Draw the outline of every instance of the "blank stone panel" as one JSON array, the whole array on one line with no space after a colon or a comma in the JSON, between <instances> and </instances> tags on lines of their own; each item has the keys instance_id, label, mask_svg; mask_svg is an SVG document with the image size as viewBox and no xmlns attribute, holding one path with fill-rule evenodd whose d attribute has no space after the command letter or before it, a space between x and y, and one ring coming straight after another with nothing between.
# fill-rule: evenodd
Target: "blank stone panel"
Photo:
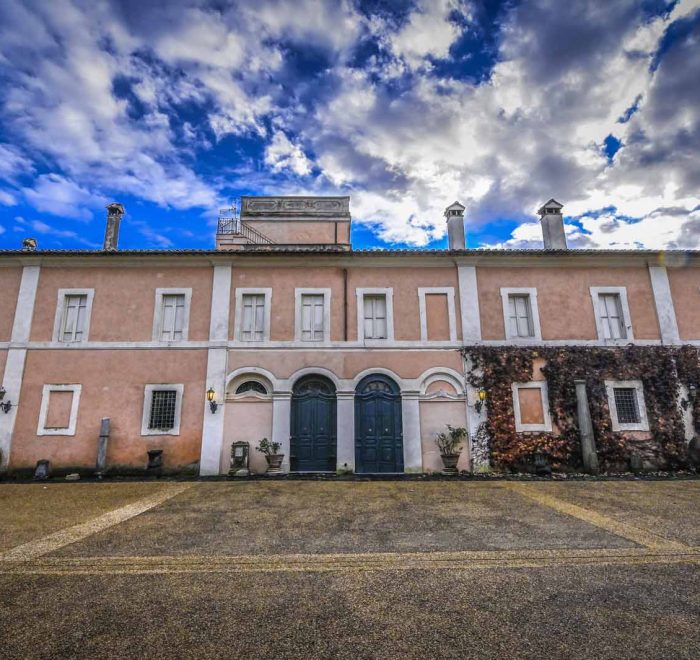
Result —
<instances>
[{"instance_id":1,"label":"blank stone panel","mask_svg":"<svg viewBox=\"0 0 700 660\"><path fill-rule=\"evenodd\" d=\"M70 424L70 416L74 393L71 391L52 391L49 395L49 401L45 428L50 429L59 429L68 428Z\"/></svg>"},{"instance_id":2,"label":"blank stone panel","mask_svg":"<svg viewBox=\"0 0 700 660\"><path fill-rule=\"evenodd\" d=\"M427 327L427 336L428 340L439 341L447 341L450 339L448 306L448 298L446 294L427 294L425 297L426 305Z\"/></svg>"},{"instance_id":3,"label":"blank stone panel","mask_svg":"<svg viewBox=\"0 0 700 660\"><path fill-rule=\"evenodd\" d=\"M519 388L518 392L521 421L522 424L543 424L545 423L541 392L540 388Z\"/></svg>"}]
</instances>

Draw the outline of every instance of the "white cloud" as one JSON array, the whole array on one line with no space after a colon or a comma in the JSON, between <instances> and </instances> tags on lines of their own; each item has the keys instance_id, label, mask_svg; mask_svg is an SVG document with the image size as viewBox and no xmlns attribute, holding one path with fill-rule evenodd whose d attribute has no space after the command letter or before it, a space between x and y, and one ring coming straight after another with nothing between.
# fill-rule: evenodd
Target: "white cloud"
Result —
<instances>
[{"instance_id":1,"label":"white cloud","mask_svg":"<svg viewBox=\"0 0 700 660\"><path fill-rule=\"evenodd\" d=\"M281 131L275 131L270 142L266 148L265 153L265 162L273 171L278 172L285 170L289 170L299 176L307 176L311 171L311 164L301 147L297 144L293 144L285 134Z\"/></svg>"},{"instance_id":2,"label":"white cloud","mask_svg":"<svg viewBox=\"0 0 700 660\"><path fill-rule=\"evenodd\" d=\"M22 191L28 202L37 210L46 212L56 216L62 216L85 220L92 219L92 209L106 205L106 200L93 192L80 186L73 181L56 174L48 174L39 176L33 188L23 188Z\"/></svg>"}]
</instances>

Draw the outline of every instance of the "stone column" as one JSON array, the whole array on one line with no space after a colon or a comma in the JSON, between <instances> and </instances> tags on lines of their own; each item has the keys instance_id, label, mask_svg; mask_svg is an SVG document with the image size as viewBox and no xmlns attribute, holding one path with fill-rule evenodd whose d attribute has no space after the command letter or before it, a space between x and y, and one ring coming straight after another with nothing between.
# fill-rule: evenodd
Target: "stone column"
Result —
<instances>
[{"instance_id":1,"label":"stone column","mask_svg":"<svg viewBox=\"0 0 700 660\"><path fill-rule=\"evenodd\" d=\"M419 392L402 392L402 415L403 437L404 463L404 472L409 473L418 473L422 472L422 449L421 445Z\"/></svg>"},{"instance_id":2,"label":"stone column","mask_svg":"<svg viewBox=\"0 0 700 660\"><path fill-rule=\"evenodd\" d=\"M290 472L290 427L291 405L291 392L274 392L273 396L272 441L280 443L281 447L280 452L284 454L284 458L281 468L283 472Z\"/></svg>"},{"instance_id":3,"label":"stone column","mask_svg":"<svg viewBox=\"0 0 700 660\"><path fill-rule=\"evenodd\" d=\"M337 469L338 473L355 472L355 436L354 391L339 391L337 394Z\"/></svg>"},{"instance_id":4,"label":"stone column","mask_svg":"<svg viewBox=\"0 0 700 660\"><path fill-rule=\"evenodd\" d=\"M7 468L9 461L22 384L35 301L40 272L40 265L25 265L23 269L15 312L10 345L6 358L5 368L3 378L1 383L7 391L6 398L14 404L9 413L0 415L0 468Z\"/></svg>"},{"instance_id":5,"label":"stone column","mask_svg":"<svg viewBox=\"0 0 700 660\"><path fill-rule=\"evenodd\" d=\"M588 473L593 474L597 474L599 469L593 429L586 389L586 384L585 380L575 380L577 403L577 412L580 438L584 469Z\"/></svg>"},{"instance_id":6,"label":"stone column","mask_svg":"<svg viewBox=\"0 0 700 660\"><path fill-rule=\"evenodd\" d=\"M224 431L225 395L227 368L232 265L215 265L213 277L209 344L207 366L207 379L200 394L203 407L203 428L200 461L200 476L217 475L221 472L221 457ZM209 387L213 387L220 405L216 413L211 412L209 403L206 399L206 392Z\"/></svg>"}]
</instances>

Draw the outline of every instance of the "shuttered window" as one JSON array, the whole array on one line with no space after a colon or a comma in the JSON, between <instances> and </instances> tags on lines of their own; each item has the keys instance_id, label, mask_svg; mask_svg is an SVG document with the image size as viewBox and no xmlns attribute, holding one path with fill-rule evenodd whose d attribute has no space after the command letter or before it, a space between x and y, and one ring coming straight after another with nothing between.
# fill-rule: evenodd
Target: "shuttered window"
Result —
<instances>
[{"instance_id":1,"label":"shuttered window","mask_svg":"<svg viewBox=\"0 0 700 660\"><path fill-rule=\"evenodd\" d=\"M161 341L170 341L183 340L183 336L185 321L185 294L163 294L162 299L161 330Z\"/></svg>"},{"instance_id":2,"label":"shuttered window","mask_svg":"<svg viewBox=\"0 0 700 660\"><path fill-rule=\"evenodd\" d=\"M243 294L242 301L243 313L241 327L241 339L245 341L264 341L265 317L265 294Z\"/></svg>"},{"instance_id":3,"label":"shuttered window","mask_svg":"<svg viewBox=\"0 0 700 660\"><path fill-rule=\"evenodd\" d=\"M302 340L307 341L322 341L324 338L324 295L320 294L303 294L301 298L302 331L301 336Z\"/></svg>"},{"instance_id":4,"label":"shuttered window","mask_svg":"<svg viewBox=\"0 0 700 660\"><path fill-rule=\"evenodd\" d=\"M620 295L615 293L599 294L599 305L600 321L604 339L625 339L627 336L622 309Z\"/></svg>"},{"instance_id":5,"label":"shuttered window","mask_svg":"<svg viewBox=\"0 0 700 660\"><path fill-rule=\"evenodd\" d=\"M63 311L59 341L68 343L73 342L79 342L83 340L85 331L87 316L87 295L82 294L80 295L66 295L64 300Z\"/></svg>"},{"instance_id":6,"label":"shuttered window","mask_svg":"<svg viewBox=\"0 0 700 660\"><path fill-rule=\"evenodd\" d=\"M364 295L364 337L367 339L387 339L387 322L386 295Z\"/></svg>"},{"instance_id":7,"label":"shuttered window","mask_svg":"<svg viewBox=\"0 0 700 660\"><path fill-rule=\"evenodd\" d=\"M509 305L509 319L511 330L511 336L516 337L534 337L534 329L531 304L529 295L515 295L511 294L508 299Z\"/></svg>"}]
</instances>

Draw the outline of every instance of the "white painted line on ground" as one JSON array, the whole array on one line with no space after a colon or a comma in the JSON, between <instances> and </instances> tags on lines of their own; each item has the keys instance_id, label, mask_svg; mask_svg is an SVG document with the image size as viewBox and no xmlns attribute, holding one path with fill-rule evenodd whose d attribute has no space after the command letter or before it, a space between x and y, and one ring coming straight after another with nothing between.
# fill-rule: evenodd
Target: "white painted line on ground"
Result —
<instances>
[{"instance_id":1,"label":"white painted line on ground","mask_svg":"<svg viewBox=\"0 0 700 660\"><path fill-rule=\"evenodd\" d=\"M592 510L568 502L544 493L537 489L531 484L525 484L513 482L504 482L504 487L530 499L537 503L578 519L651 549L660 550L675 550L680 551L687 550L689 546L678 541L669 539L644 529L617 520Z\"/></svg>"},{"instance_id":2,"label":"white painted line on ground","mask_svg":"<svg viewBox=\"0 0 700 660\"><path fill-rule=\"evenodd\" d=\"M123 522L159 505L193 486L193 483L169 484L154 494L109 512L91 520L59 531L42 538L31 541L15 547L0 554L0 562L9 561L21 561L30 560L47 554L67 545L71 544Z\"/></svg>"}]
</instances>

